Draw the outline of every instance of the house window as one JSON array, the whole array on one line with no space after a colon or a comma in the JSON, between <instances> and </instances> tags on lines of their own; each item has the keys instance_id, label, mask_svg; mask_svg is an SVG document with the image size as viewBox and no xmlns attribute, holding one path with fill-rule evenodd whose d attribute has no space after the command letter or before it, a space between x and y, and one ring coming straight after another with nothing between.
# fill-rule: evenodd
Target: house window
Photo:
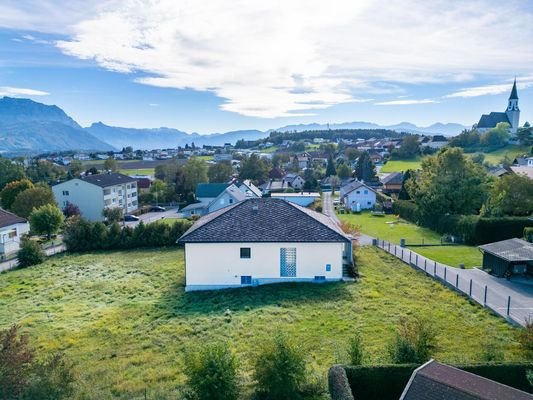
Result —
<instances>
[{"instance_id":1,"label":"house window","mask_svg":"<svg viewBox=\"0 0 533 400\"><path fill-rule=\"evenodd\" d=\"M368 194L368 190L364 190L364 194Z\"/></svg>"},{"instance_id":2,"label":"house window","mask_svg":"<svg viewBox=\"0 0 533 400\"><path fill-rule=\"evenodd\" d=\"M280 277L296 277L296 248L280 248Z\"/></svg>"},{"instance_id":3,"label":"house window","mask_svg":"<svg viewBox=\"0 0 533 400\"><path fill-rule=\"evenodd\" d=\"M63 201L63 206L66 207L67 207L69 202L67 201Z\"/></svg>"},{"instance_id":4,"label":"house window","mask_svg":"<svg viewBox=\"0 0 533 400\"><path fill-rule=\"evenodd\" d=\"M62 191L62 195L65 196L69 196L69 191Z\"/></svg>"},{"instance_id":5,"label":"house window","mask_svg":"<svg viewBox=\"0 0 533 400\"><path fill-rule=\"evenodd\" d=\"M233 199L229 199L229 204L232 204L233 203Z\"/></svg>"},{"instance_id":6,"label":"house window","mask_svg":"<svg viewBox=\"0 0 533 400\"><path fill-rule=\"evenodd\" d=\"M13 238L17 237L17 233L16 229L11 230L8 234L8 238L10 239L14 239Z\"/></svg>"},{"instance_id":7,"label":"house window","mask_svg":"<svg viewBox=\"0 0 533 400\"><path fill-rule=\"evenodd\" d=\"M360 191L358 190L357 189L356 194L360 194Z\"/></svg>"},{"instance_id":8,"label":"house window","mask_svg":"<svg viewBox=\"0 0 533 400\"><path fill-rule=\"evenodd\" d=\"M106 196L110 194L111 193L110 189L105 189L104 192L104 196Z\"/></svg>"},{"instance_id":9,"label":"house window","mask_svg":"<svg viewBox=\"0 0 533 400\"><path fill-rule=\"evenodd\" d=\"M331 272L331 264L326 264L326 272Z\"/></svg>"},{"instance_id":10,"label":"house window","mask_svg":"<svg viewBox=\"0 0 533 400\"><path fill-rule=\"evenodd\" d=\"M325 276L315 276L314 279L316 281L324 281L326 280Z\"/></svg>"},{"instance_id":11,"label":"house window","mask_svg":"<svg viewBox=\"0 0 533 400\"><path fill-rule=\"evenodd\" d=\"M251 248L240 248L240 258L243 259L247 259L251 258Z\"/></svg>"},{"instance_id":12,"label":"house window","mask_svg":"<svg viewBox=\"0 0 533 400\"><path fill-rule=\"evenodd\" d=\"M371 202L369 201L368 200L367 205L371 205Z\"/></svg>"},{"instance_id":13,"label":"house window","mask_svg":"<svg viewBox=\"0 0 533 400\"><path fill-rule=\"evenodd\" d=\"M241 285L251 285L252 281L252 277L250 276L241 276Z\"/></svg>"}]
</instances>

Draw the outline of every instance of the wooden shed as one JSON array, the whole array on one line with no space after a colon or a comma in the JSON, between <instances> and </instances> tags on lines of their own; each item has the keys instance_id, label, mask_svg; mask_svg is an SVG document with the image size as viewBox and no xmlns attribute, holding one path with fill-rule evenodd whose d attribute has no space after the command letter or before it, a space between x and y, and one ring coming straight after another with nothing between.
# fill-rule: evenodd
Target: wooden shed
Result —
<instances>
[{"instance_id":1,"label":"wooden shed","mask_svg":"<svg viewBox=\"0 0 533 400\"><path fill-rule=\"evenodd\" d=\"M521 239L514 238L506 240L479 246L479 248L483 253L483 269L490 269L495 276L502 277L509 277L513 274L533 274L533 244Z\"/></svg>"}]
</instances>

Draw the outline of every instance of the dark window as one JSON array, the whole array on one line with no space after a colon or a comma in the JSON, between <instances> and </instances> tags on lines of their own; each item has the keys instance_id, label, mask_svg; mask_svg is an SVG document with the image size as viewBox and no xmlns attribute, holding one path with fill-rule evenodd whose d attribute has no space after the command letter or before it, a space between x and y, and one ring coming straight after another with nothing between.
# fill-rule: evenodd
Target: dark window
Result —
<instances>
[{"instance_id":1,"label":"dark window","mask_svg":"<svg viewBox=\"0 0 533 400\"><path fill-rule=\"evenodd\" d=\"M252 277L250 276L241 276L241 284L244 285L250 285L252 282Z\"/></svg>"},{"instance_id":2,"label":"dark window","mask_svg":"<svg viewBox=\"0 0 533 400\"><path fill-rule=\"evenodd\" d=\"M326 272L331 272L331 264L326 264Z\"/></svg>"},{"instance_id":3,"label":"dark window","mask_svg":"<svg viewBox=\"0 0 533 400\"><path fill-rule=\"evenodd\" d=\"M251 248L240 248L240 258L251 258Z\"/></svg>"},{"instance_id":4,"label":"dark window","mask_svg":"<svg viewBox=\"0 0 533 400\"><path fill-rule=\"evenodd\" d=\"M326 280L325 276L315 276L314 279L316 281L324 281Z\"/></svg>"}]
</instances>

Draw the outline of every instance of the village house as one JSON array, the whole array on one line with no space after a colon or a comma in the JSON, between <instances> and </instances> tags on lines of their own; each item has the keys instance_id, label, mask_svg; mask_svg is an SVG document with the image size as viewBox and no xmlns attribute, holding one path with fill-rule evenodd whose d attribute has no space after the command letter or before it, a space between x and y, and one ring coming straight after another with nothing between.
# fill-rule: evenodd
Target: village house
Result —
<instances>
[{"instance_id":1,"label":"village house","mask_svg":"<svg viewBox=\"0 0 533 400\"><path fill-rule=\"evenodd\" d=\"M132 213L138 209L138 189L136 179L119 173L103 173L105 174L89 175L79 178L72 179L55 185L52 188L58 207L62 209L66 207L69 203L78 206L83 217L91 221L103 221L103 210L107 208L121 208L124 214Z\"/></svg>"},{"instance_id":2,"label":"village house","mask_svg":"<svg viewBox=\"0 0 533 400\"><path fill-rule=\"evenodd\" d=\"M16 252L20 249L21 236L29 232L29 225L26 220L10 212L0 209L0 258Z\"/></svg>"},{"instance_id":3,"label":"village house","mask_svg":"<svg viewBox=\"0 0 533 400\"><path fill-rule=\"evenodd\" d=\"M340 199L344 206L346 208L352 211L360 211L366 209L372 209L376 203L377 194L375 190L362 182L358 181L354 181L340 188Z\"/></svg>"},{"instance_id":4,"label":"village house","mask_svg":"<svg viewBox=\"0 0 533 400\"><path fill-rule=\"evenodd\" d=\"M380 180L383 185L382 189L383 193L388 194L398 193L401 191L403 180L403 173L399 172L395 172L387 175Z\"/></svg>"},{"instance_id":5,"label":"village house","mask_svg":"<svg viewBox=\"0 0 533 400\"><path fill-rule=\"evenodd\" d=\"M303 188L305 181L300 175L290 173L285 175L282 179L286 181L289 187L292 188L296 190L300 190Z\"/></svg>"},{"instance_id":6,"label":"village house","mask_svg":"<svg viewBox=\"0 0 533 400\"><path fill-rule=\"evenodd\" d=\"M186 291L218 289L287 282L315 282L338 281L343 279L343 268L352 263L352 250L351 239L327 216L282 200L267 198L251 198L202 217L177 241L185 245L185 261Z\"/></svg>"}]
</instances>

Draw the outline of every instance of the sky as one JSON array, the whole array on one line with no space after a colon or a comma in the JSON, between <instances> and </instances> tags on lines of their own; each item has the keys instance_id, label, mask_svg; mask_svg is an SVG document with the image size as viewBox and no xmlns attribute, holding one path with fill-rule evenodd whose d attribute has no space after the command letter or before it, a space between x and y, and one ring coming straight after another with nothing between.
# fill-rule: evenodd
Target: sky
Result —
<instances>
[{"instance_id":1,"label":"sky","mask_svg":"<svg viewBox=\"0 0 533 400\"><path fill-rule=\"evenodd\" d=\"M233 1L213 0L1 0L0 5L0 96L23 97L59 106L83 126L100 121L113 126L138 127L172 127L189 132L210 133L244 129L268 129L294 124L364 121L387 125L407 121L424 127L437 122L456 122L469 126L477 122L482 113L505 110L513 81L517 78L521 123L533 119L533 1L529 0L431 0L305 0Z\"/></svg>"}]
</instances>

